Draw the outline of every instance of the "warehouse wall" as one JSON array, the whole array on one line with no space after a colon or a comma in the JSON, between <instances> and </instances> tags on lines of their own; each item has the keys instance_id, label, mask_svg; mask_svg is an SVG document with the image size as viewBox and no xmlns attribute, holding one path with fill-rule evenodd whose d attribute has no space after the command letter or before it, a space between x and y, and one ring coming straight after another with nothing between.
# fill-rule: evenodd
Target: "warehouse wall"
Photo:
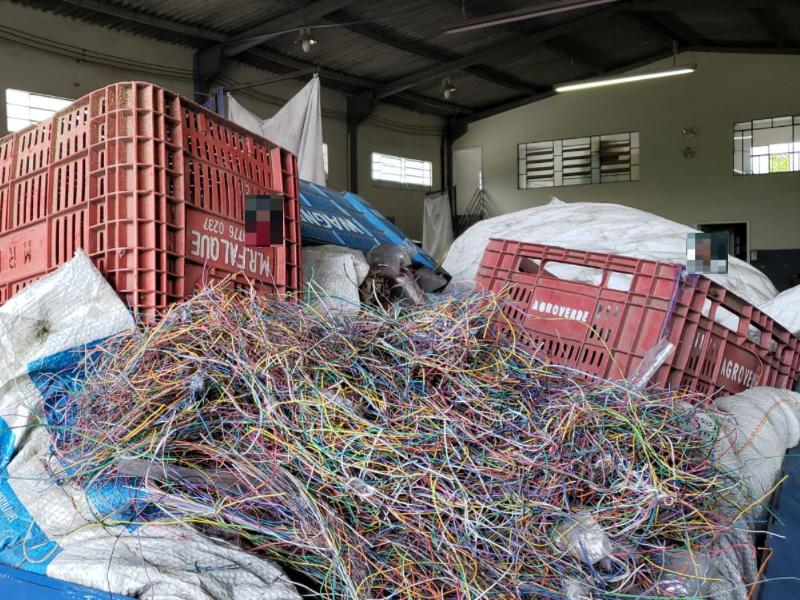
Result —
<instances>
[{"instance_id":1,"label":"warehouse wall","mask_svg":"<svg viewBox=\"0 0 800 600\"><path fill-rule=\"evenodd\" d=\"M422 239L422 212L425 192L413 189L406 189L393 184L372 182L370 177L371 155L373 151L433 162L432 182L435 189L440 187L441 120L435 116L415 114L413 128L408 132L409 126L405 125L402 130L391 124L400 122L407 111L390 105L380 105L369 119L360 126L358 143L359 165L358 193L369 199L386 217L394 217L397 225L413 239Z\"/></svg>"},{"instance_id":2,"label":"warehouse wall","mask_svg":"<svg viewBox=\"0 0 800 600\"><path fill-rule=\"evenodd\" d=\"M134 79L153 82L191 98L193 94L192 73L192 50L184 47L134 36L31 9L0 0L0 136L6 132L5 89L12 88L63 97L76 98L92 90L114 82ZM434 187L439 187L440 152L442 119L382 104L361 127L359 133L359 192L385 214L394 217L398 225L412 237L422 236L422 202L425 192L373 184L370 175L370 153L374 151L428 160L434 163ZM329 187L348 189L348 149L346 129L346 97L339 92L322 87L323 135L329 154ZM297 81L283 81L236 93L237 100L264 119L272 115L304 84ZM242 83L268 79L271 74L233 62L227 74L233 80Z\"/></svg>"},{"instance_id":3,"label":"warehouse wall","mask_svg":"<svg viewBox=\"0 0 800 600\"><path fill-rule=\"evenodd\" d=\"M565 94L515 109L472 124L468 132L455 143L455 149L482 145L484 152L484 181L492 214L506 213L545 203L553 196L569 201L615 202L640 208L692 226L704 222L746 221L750 222L750 249L800 248L800 173L733 177L733 122L800 113L800 56L787 56L696 53L679 56L679 64L696 63L699 70L691 75ZM517 143L639 130L641 134L641 180L637 182L522 190L518 190ZM697 135L692 138L683 137L681 128L696 127ZM683 149L689 145L697 152L693 159L684 158ZM672 61L663 61L650 67L670 66Z\"/></svg>"}]
</instances>

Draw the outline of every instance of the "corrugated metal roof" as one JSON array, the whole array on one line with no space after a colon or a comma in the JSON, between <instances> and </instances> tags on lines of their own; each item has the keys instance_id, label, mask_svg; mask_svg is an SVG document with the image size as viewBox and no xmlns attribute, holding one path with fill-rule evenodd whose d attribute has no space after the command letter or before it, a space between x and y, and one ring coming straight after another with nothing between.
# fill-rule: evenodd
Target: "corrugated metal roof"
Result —
<instances>
[{"instance_id":1,"label":"corrugated metal roof","mask_svg":"<svg viewBox=\"0 0 800 600\"><path fill-rule=\"evenodd\" d=\"M612 69L616 66L635 63L664 49L640 31L625 23L609 23L608 26L588 29L579 33L566 34L561 41L563 46L570 48L573 55L578 59L583 59L605 69Z\"/></svg>"},{"instance_id":2,"label":"corrugated metal roof","mask_svg":"<svg viewBox=\"0 0 800 600\"><path fill-rule=\"evenodd\" d=\"M209 43L200 37L204 31L217 36L221 36L225 34L213 24L206 23L200 25L182 22L174 19L170 19L174 24L192 26L198 30L192 33L179 33L174 30L160 27L142 21L147 21L147 17L163 18L143 10L135 9L130 9L143 17L141 21L134 20L125 17L114 9L126 9L122 4L107 0L96 3L105 6L106 10L103 11L61 0L5 0L53 13L62 16L72 18L145 37L195 47L201 47Z\"/></svg>"},{"instance_id":3,"label":"corrugated metal roof","mask_svg":"<svg viewBox=\"0 0 800 600\"><path fill-rule=\"evenodd\" d=\"M579 62L568 63L561 57L543 48L533 52L522 54L505 62L503 66L505 71L522 78L535 76L539 85L550 86L563 81L592 77L596 72ZM581 53L581 56L588 56Z\"/></svg>"},{"instance_id":4,"label":"corrugated metal roof","mask_svg":"<svg viewBox=\"0 0 800 600\"><path fill-rule=\"evenodd\" d=\"M255 22L263 22L287 12L282 3L268 0L226 0L222 2L215 0L111 0L107 3L186 23L206 27L231 34Z\"/></svg>"},{"instance_id":5,"label":"corrugated metal roof","mask_svg":"<svg viewBox=\"0 0 800 600\"><path fill-rule=\"evenodd\" d=\"M680 20L695 33L705 39L725 44L734 43L768 43L772 41L771 33L765 29L756 17L757 11L732 11L722 20L712 11L695 11L679 14Z\"/></svg>"},{"instance_id":6,"label":"corrugated metal roof","mask_svg":"<svg viewBox=\"0 0 800 600\"><path fill-rule=\"evenodd\" d=\"M443 31L468 19L532 7L546 0L378 0L355 0L351 2L278 0L2 0L15 2L122 31L197 48L235 37L246 31L274 29L272 23L319 26L312 31L319 42L308 55L295 42L297 34L291 31L260 44L261 57L249 52L239 55L239 60L282 73L302 64L321 66L325 83L351 93L365 89L366 85L385 86L412 75L467 57L462 64L436 70L436 75L419 78L405 91L430 96L428 104L442 105L441 79L447 75L458 82L457 102L478 109L548 89L555 82L597 75L598 70L613 70L643 61L669 48L674 38L683 46L751 46L759 48L800 47L800 1L776 0L772 4L736 2L731 8L711 8L701 0L650 0L648 9L643 3L578 10L569 14L553 15L456 34L447 34ZM614 15L583 27L571 28L544 42L523 42L530 36L601 11ZM333 10L306 23L298 18L298 10L318 10L321 5ZM483 58L483 53L514 43L514 52Z\"/></svg>"},{"instance_id":7,"label":"corrugated metal roof","mask_svg":"<svg viewBox=\"0 0 800 600\"><path fill-rule=\"evenodd\" d=\"M296 42L297 34L288 34L269 43L270 47L297 59L318 61L323 66L353 73L379 81L388 81L430 66L435 62L392 47L362 36L345 28L328 29L321 28L314 31L314 35L318 42L307 55Z\"/></svg>"}]
</instances>

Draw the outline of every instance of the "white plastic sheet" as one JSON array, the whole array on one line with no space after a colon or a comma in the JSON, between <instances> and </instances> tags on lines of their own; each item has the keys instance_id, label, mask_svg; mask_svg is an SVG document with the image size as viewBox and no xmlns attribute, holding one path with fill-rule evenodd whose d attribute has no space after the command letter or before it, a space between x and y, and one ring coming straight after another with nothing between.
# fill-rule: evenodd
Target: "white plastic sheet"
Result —
<instances>
[{"instance_id":1,"label":"white plastic sheet","mask_svg":"<svg viewBox=\"0 0 800 600\"><path fill-rule=\"evenodd\" d=\"M271 119L261 119L239 103L231 94L227 94L227 108L228 118L239 125L290 151L297 156L300 178L322 186L326 186L322 147L323 143L319 77L315 74L310 82L292 98Z\"/></svg>"},{"instance_id":2,"label":"white plastic sheet","mask_svg":"<svg viewBox=\"0 0 800 600\"><path fill-rule=\"evenodd\" d=\"M489 238L496 237L524 242L546 244L588 251L613 253L647 259L685 264L686 234L698 230L646 212L622 205L585 202L567 204L555 199L549 204L481 221L470 228L453 243L443 266L454 277L450 288L473 287L476 272ZM728 275L709 275L710 279L725 287L759 308L776 296L777 290L765 275L745 262L730 256Z\"/></svg>"},{"instance_id":3,"label":"white plastic sheet","mask_svg":"<svg viewBox=\"0 0 800 600\"><path fill-rule=\"evenodd\" d=\"M80 251L76 257L48 276L15 295L0 308L0 562L54 578L118 594L153 600L300 600L293 586L276 565L184 527L155 525L132 527L122 525L104 526L97 522L97 497L90 497L81 489L55 481L50 475L57 466L50 447L52 440L47 429L38 425L36 415L49 396L43 390L51 374L71 366L95 342L135 326L129 311L87 257Z\"/></svg>"},{"instance_id":4,"label":"white plastic sheet","mask_svg":"<svg viewBox=\"0 0 800 600\"><path fill-rule=\"evenodd\" d=\"M453 241L452 221L449 195L446 191L442 193L429 194L425 197L424 204L423 235L423 249L438 263L442 261Z\"/></svg>"},{"instance_id":5,"label":"white plastic sheet","mask_svg":"<svg viewBox=\"0 0 800 600\"><path fill-rule=\"evenodd\" d=\"M762 308L765 312L780 323L790 331L796 335L800 336L800 286L796 286L782 292L765 304Z\"/></svg>"}]
</instances>

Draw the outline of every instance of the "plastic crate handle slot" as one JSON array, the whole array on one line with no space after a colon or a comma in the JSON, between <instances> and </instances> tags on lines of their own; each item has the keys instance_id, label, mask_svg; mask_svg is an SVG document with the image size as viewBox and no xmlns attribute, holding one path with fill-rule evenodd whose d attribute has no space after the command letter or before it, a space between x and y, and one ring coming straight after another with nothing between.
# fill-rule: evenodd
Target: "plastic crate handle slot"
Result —
<instances>
[{"instance_id":1,"label":"plastic crate handle slot","mask_svg":"<svg viewBox=\"0 0 800 600\"><path fill-rule=\"evenodd\" d=\"M522 256L518 261L517 270L522 273L540 275L547 277L578 282L603 287L617 291L628 292L632 288L633 274L607 269L602 269L569 262L544 259L543 260Z\"/></svg>"},{"instance_id":2,"label":"plastic crate handle slot","mask_svg":"<svg viewBox=\"0 0 800 600\"><path fill-rule=\"evenodd\" d=\"M587 262L604 262L603 268L615 267L611 270L631 273L635 273L638 264L642 262L650 262L631 257L571 249L561 247L510 241L491 237L485 249L503 254L512 252L521 258L526 258L537 264L541 262L557 261L580 266L585 266ZM614 263L609 266L608 262Z\"/></svg>"}]
</instances>

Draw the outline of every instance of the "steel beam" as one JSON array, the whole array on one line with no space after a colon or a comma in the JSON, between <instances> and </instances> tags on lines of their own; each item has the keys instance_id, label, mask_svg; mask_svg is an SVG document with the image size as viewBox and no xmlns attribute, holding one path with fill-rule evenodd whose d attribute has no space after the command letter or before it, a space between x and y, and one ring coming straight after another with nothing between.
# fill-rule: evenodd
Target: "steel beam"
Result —
<instances>
[{"instance_id":1,"label":"steel beam","mask_svg":"<svg viewBox=\"0 0 800 600\"><path fill-rule=\"evenodd\" d=\"M383 99L414 87L426 82L443 77L455 71L463 70L469 67L516 53L525 51L538 44L555 38L566 33L584 28L590 25L603 21L620 12L620 6L612 5L611 7L597 11L585 16L551 27L533 33L529 36L490 46L470 54L409 75L379 88L376 95L377 99Z\"/></svg>"},{"instance_id":2,"label":"steel beam","mask_svg":"<svg viewBox=\"0 0 800 600\"><path fill-rule=\"evenodd\" d=\"M355 0L319 0L301 9L290 12L242 32L233 39L225 43L224 53L226 57L233 57L259 45L265 40L261 36L267 36L287 30L313 24L313 22L335 11L354 3Z\"/></svg>"}]
</instances>

